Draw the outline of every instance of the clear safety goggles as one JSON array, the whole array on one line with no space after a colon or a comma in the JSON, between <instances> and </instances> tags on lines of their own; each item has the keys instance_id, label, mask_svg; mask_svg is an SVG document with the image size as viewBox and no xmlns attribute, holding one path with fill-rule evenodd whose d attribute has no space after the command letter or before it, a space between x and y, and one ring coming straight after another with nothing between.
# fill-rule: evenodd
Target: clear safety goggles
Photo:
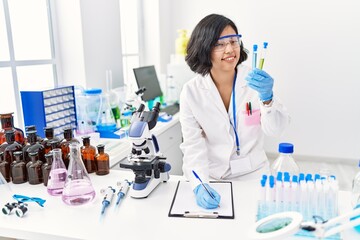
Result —
<instances>
[{"instance_id":1,"label":"clear safety goggles","mask_svg":"<svg viewBox=\"0 0 360 240\"><path fill-rule=\"evenodd\" d=\"M235 34L233 35L228 35L220 37L213 47L213 50L217 52L220 52L225 50L228 44L234 49L239 48L241 44L241 36L243 36L239 34Z\"/></svg>"}]
</instances>

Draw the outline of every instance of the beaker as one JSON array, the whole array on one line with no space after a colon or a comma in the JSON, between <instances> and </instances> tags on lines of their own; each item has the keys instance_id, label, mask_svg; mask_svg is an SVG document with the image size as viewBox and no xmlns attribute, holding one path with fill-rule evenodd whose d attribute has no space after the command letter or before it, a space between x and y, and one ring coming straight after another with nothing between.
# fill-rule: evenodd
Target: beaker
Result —
<instances>
[{"instance_id":1,"label":"beaker","mask_svg":"<svg viewBox=\"0 0 360 240\"><path fill-rule=\"evenodd\" d=\"M94 199L95 195L95 191L93 187L90 179L81 158L80 145L77 143L71 143L69 147L70 147L70 162L67 175L67 179L63 191L62 195L62 199L66 204L71 205L81 205L89 202Z\"/></svg>"},{"instance_id":2,"label":"beaker","mask_svg":"<svg viewBox=\"0 0 360 240\"><path fill-rule=\"evenodd\" d=\"M102 90L98 88L91 88L93 89L88 89L84 90L84 93L86 97L85 101L86 111L85 111L87 115L88 119L90 119L93 130L95 131L96 127L97 119L99 112L101 101L101 96ZM81 124L85 124L86 127L87 122L85 121Z\"/></svg>"}]
</instances>

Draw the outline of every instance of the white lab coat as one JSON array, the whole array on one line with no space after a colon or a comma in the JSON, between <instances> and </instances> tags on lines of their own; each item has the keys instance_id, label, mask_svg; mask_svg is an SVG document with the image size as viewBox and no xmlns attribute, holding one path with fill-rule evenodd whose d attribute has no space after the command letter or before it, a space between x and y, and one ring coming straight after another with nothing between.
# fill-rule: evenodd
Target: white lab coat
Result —
<instances>
[{"instance_id":1,"label":"white lab coat","mask_svg":"<svg viewBox=\"0 0 360 240\"><path fill-rule=\"evenodd\" d=\"M193 189L200 183L192 174L193 169L204 181L208 181L210 177L216 179L227 179L236 177L251 173L264 166L268 166L267 157L263 148L264 134L271 136L279 136L283 131L289 122L289 116L286 110L275 96L271 105L266 107L259 99L257 92L247 86L245 78L251 69L243 65L238 65L237 78L235 88L237 132L239 137L240 147L240 156L237 157L234 131L230 123L230 118L233 123L232 104L233 94L231 98L228 112L227 112L220 95L210 75L203 76L199 75L184 84L180 97L180 120L182 128L183 142L180 147L183 152L183 169L185 177L190 181ZM248 116L246 109L246 102L251 102L253 111L253 115Z\"/></svg>"}]
</instances>

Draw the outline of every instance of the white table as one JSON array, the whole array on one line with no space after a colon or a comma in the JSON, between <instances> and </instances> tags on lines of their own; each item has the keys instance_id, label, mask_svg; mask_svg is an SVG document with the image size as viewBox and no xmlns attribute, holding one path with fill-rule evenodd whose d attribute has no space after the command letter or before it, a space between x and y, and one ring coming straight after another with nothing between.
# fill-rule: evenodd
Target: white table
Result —
<instances>
[{"instance_id":1,"label":"white table","mask_svg":"<svg viewBox=\"0 0 360 240\"><path fill-rule=\"evenodd\" d=\"M103 195L99 194L100 189L109 186L115 187L116 182L126 179L133 180L134 174L130 171L118 171L112 170L109 175L104 176L90 175L97 194L93 202L82 206L68 206L63 203L60 197L54 197L47 194L46 189L43 185L30 185L26 183L18 185L10 184L14 192L10 193L5 191L4 185L0 186L0 194L1 204L12 202L12 194L20 194L33 197L40 197L47 200L43 209L35 203L29 203L29 210L23 218L19 218L14 214L8 215L0 214L0 236L24 239L44 240L61 239L124 239L128 240L135 239L194 239L219 240L230 237L234 239L247 239L248 228L255 222L258 193L258 181L233 182L235 214L235 219L194 219L167 217L174 194L178 180L183 178L178 176L171 176L167 183L161 183L147 199L134 199L127 196L115 212L114 203L108 208L102 221L99 220ZM342 212L350 210L350 192L340 192L340 208ZM343 234L343 239L360 239L359 235L352 229ZM289 239L303 239L298 237L293 237Z\"/></svg>"}]
</instances>

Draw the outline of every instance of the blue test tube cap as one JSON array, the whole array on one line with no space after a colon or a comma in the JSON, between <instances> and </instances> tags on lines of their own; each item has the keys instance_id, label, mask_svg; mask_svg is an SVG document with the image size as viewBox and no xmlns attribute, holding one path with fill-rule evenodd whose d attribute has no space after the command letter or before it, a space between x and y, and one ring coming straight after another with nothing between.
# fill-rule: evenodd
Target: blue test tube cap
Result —
<instances>
[{"instance_id":1,"label":"blue test tube cap","mask_svg":"<svg viewBox=\"0 0 360 240\"><path fill-rule=\"evenodd\" d=\"M299 176L299 182L305 180L305 174L304 173L300 173Z\"/></svg>"},{"instance_id":2,"label":"blue test tube cap","mask_svg":"<svg viewBox=\"0 0 360 240\"><path fill-rule=\"evenodd\" d=\"M284 182L290 182L290 175L284 175Z\"/></svg>"},{"instance_id":3,"label":"blue test tube cap","mask_svg":"<svg viewBox=\"0 0 360 240\"><path fill-rule=\"evenodd\" d=\"M256 52L258 48L258 46L259 45L255 44L253 46L253 51Z\"/></svg>"},{"instance_id":4,"label":"blue test tube cap","mask_svg":"<svg viewBox=\"0 0 360 240\"><path fill-rule=\"evenodd\" d=\"M268 44L268 42L264 42L263 45L265 50L267 48Z\"/></svg>"},{"instance_id":5,"label":"blue test tube cap","mask_svg":"<svg viewBox=\"0 0 360 240\"><path fill-rule=\"evenodd\" d=\"M312 182L312 174L307 174L305 178L306 182L307 181L311 180Z\"/></svg>"},{"instance_id":6,"label":"blue test tube cap","mask_svg":"<svg viewBox=\"0 0 360 240\"><path fill-rule=\"evenodd\" d=\"M320 174L315 174L315 178L314 176L315 180L315 181L319 179L320 179Z\"/></svg>"},{"instance_id":7,"label":"blue test tube cap","mask_svg":"<svg viewBox=\"0 0 360 240\"><path fill-rule=\"evenodd\" d=\"M298 176L297 175L293 175L292 177L292 181L293 183L298 182Z\"/></svg>"},{"instance_id":8,"label":"blue test tube cap","mask_svg":"<svg viewBox=\"0 0 360 240\"><path fill-rule=\"evenodd\" d=\"M262 187L265 187L266 183L266 179L262 179L260 182Z\"/></svg>"},{"instance_id":9,"label":"blue test tube cap","mask_svg":"<svg viewBox=\"0 0 360 240\"><path fill-rule=\"evenodd\" d=\"M290 177L290 173L288 172L284 172L283 177L284 175L284 178L288 176L289 177Z\"/></svg>"},{"instance_id":10,"label":"blue test tube cap","mask_svg":"<svg viewBox=\"0 0 360 240\"><path fill-rule=\"evenodd\" d=\"M262 179L267 179L268 176L264 174L263 176L262 174Z\"/></svg>"},{"instance_id":11,"label":"blue test tube cap","mask_svg":"<svg viewBox=\"0 0 360 240\"><path fill-rule=\"evenodd\" d=\"M283 176L282 172L278 172L277 175L276 180L278 181L282 181L282 176Z\"/></svg>"}]
</instances>

